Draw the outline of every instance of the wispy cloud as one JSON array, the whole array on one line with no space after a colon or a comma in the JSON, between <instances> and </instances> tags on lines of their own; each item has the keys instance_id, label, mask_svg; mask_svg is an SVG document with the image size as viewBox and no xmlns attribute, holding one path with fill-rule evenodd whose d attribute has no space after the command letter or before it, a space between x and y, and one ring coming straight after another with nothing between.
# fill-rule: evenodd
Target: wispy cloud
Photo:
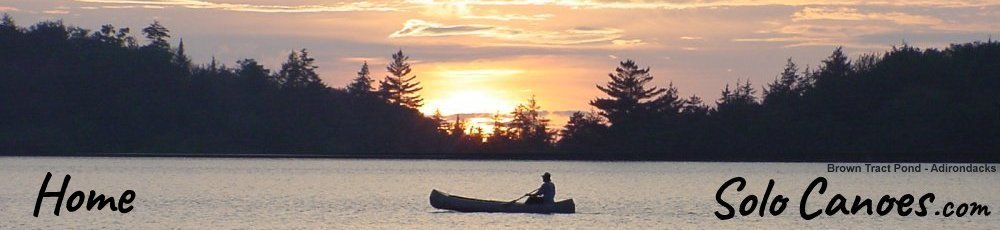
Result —
<instances>
[{"instance_id":1,"label":"wispy cloud","mask_svg":"<svg viewBox=\"0 0 1000 230\"><path fill-rule=\"evenodd\" d=\"M70 12L66 10L56 9L52 9L54 10L46 10L42 11L42 13L49 14L69 14Z\"/></svg>"},{"instance_id":2,"label":"wispy cloud","mask_svg":"<svg viewBox=\"0 0 1000 230\"><path fill-rule=\"evenodd\" d=\"M78 2L102 4L113 4L120 6L165 7L180 7L198 9L212 9L247 12L276 13L306 13L329 12L370 11L393 11L398 10L385 3L375 3L363 1L357 2L338 3L333 5L266 5L248 4L220 3L198 0L75 0Z\"/></svg>"},{"instance_id":3,"label":"wispy cloud","mask_svg":"<svg viewBox=\"0 0 1000 230\"><path fill-rule=\"evenodd\" d=\"M872 46L853 42L857 37L876 34L881 34L896 31L897 29L890 26L880 25L836 25L814 24L794 24L790 25L785 25L773 30L761 31L757 33L765 34L763 37L741 38L731 39L735 42L772 42L789 43L784 47L815 46L822 46L841 45L859 48L860 47Z\"/></svg>"},{"instance_id":4,"label":"wispy cloud","mask_svg":"<svg viewBox=\"0 0 1000 230\"><path fill-rule=\"evenodd\" d=\"M868 41L861 41L860 38L890 34L909 33L958 33L982 31L987 31L997 28L994 24L984 24L980 22L961 22L943 19L938 17L897 11L899 8L882 9L878 8L868 8L862 9L846 7L805 7L789 15L789 21L768 23L773 28L756 31L757 37L749 36L730 40L736 42L768 42L787 43L784 47L842 45L858 48L878 48L886 44L872 44Z\"/></svg>"},{"instance_id":5,"label":"wispy cloud","mask_svg":"<svg viewBox=\"0 0 1000 230\"><path fill-rule=\"evenodd\" d=\"M617 46L634 46L646 44L645 42L639 39L615 39L617 40L612 40L612 44L616 45Z\"/></svg>"},{"instance_id":6,"label":"wispy cloud","mask_svg":"<svg viewBox=\"0 0 1000 230\"><path fill-rule=\"evenodd\" d=\"M435 74L448 78L481 78L502 77L506 77L524 73L524 71L519 69L472 69L470 70L451 70L441 71Z\"/></svg>"},{"instance_id":7,"label":"wispy cloud","mask_svg":"<svg viewBox=\"0 0 1000 230\"><path fill-rule=\"evenodd\" d=\"M554 16L553 14L539 14L531 15L509 14L488 14L484 15L470 14L460 15L460 18L467 19L483 19L505 21L519 20L534 21L540 21L545 20Z\"/></svg>"},{"instance_id":8,"label":"wispy cloud","mask_svg":"<svg viewBox=\"0 0 1000 230\"><path fill-rule=\"evenodd\" d=\"M825 8L807 7L793 14L792 21L819 20L849 20L853 21L870 20L876 20L889 21L903 25L939 25L945 23L943 20L934 17L897 12L862 12L857 9L844 7L834 8Z\"/></svg>"},{"instance_id":9,"label":"wispy cloud","mask_svg":"<svg viewBox=\"0 0 1000 230\"><path fill-rule=\"evenodd\" d=\"M345 58L340 58L341 61L351 63L361 63L366 62L370 65L378 65L387 64L388 62L385 58L379 57L343 57Z\"/></svg>"},{"instance_id":10,"label":"wispy cloud","mask_svg":"<svg viewBox=\"0 0 1000 230\"><path fill-rule=\"evenodd\" d=\"M531 21L540 21L548 19L554 16L553 14L544 13L540 14L524 14L504 13L495 9L491 10L479 10L472 5L461 2L448 2L426 1L410 1L401 4L406 4L423 8L423 13L428 16L437 17L443 17L463 19L482 19L487 20L510 21L520 20Z\"/></svg>"},{"instance_id":11,"label":"wispy cloud","mask_svg":"<svg viewBox=\"0 0 1000 230\"><path fill-rule=\"evenodd\" d=\"M623 1L582 0L578 1L552 0L455 0L445 1L423 0L410 0L406 2L417 4L433 4L437 5L450 4L491 6L539 6L546 5L567 7L577 9L687 9L755 6L857 6L861 5L872 6L922 6L945 7L971 7L994 6L1000 5L1000 2L985 0L957 0L951 1L929 0L895 0L875 1L853 0L835 1L819 0L697 0L677 1L673 0Z\"/></svg>"},{"instance_id":12,"label":"wispy cloud","mask_svg":"<svg viewBox=\"0 0 1000 230\"><path fill-rule=\"evenodd\" d=\"M19 9L15 7L8 6L4 6L0 5L0 12L13 11L19 11Z\"/></svg>"},{"instance_id":13,"label":"wispy cloud","mask_svg":"<svg viewBox=\"0 0 1000 230\"><path fill-rule=\"evenodd\" d=\"M623 31L619 29L605 28L579 27L562 31L535 31L501 26L476 24L448 25L415 19L411 19L404 24L403 28L389 35L390 38L421 37L466 36L475 36L496 39L509 42L508 45L527 44L560 45L570 45L613 41L622 37Z\"/></svg>"}]
</instances>

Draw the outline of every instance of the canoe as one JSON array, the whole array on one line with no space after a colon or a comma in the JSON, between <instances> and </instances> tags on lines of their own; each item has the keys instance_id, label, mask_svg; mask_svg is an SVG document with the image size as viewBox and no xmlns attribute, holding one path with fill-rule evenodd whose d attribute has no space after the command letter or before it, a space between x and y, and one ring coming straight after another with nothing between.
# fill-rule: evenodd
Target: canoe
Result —
<instances>
[{"instance_id":1,"label":"canoe","mask_svg":"<svg viewBox=\"0 0 1000 230\"><path fill-rule=\"evenodd\" d=\"M521 202L511 203L507 201L496 201L462 197L435 190L430 193L430 203L434 208L464 212L485 212L508 213L541 213L545 214L554 213L575 213L575 205L572 199L563 200L550 204L525 204Z\"/></svg>"}]
</instances>

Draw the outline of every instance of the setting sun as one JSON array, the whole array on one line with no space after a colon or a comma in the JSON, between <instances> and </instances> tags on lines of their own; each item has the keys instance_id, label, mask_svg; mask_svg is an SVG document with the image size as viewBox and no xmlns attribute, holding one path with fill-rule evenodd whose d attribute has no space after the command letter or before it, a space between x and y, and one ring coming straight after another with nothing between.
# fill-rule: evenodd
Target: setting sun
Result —
<instances>
[{"instance_id":1,"label":"setting sun","mask_svg":"<svg viewBox=\"0 0 1000 230\"><path fill-rule=\"evenodd\" d=\"M503 97L502 91L485 89L479 90L466 90L450 92L445 96L441 98L429 98L427 104L421 108L424 114L432 114L438 109L443 114L451 115L456 114L485 113L491 111L504 113L512 110L517 103Z\"/></svg>"},{"instance_id":2,"label":"setting sun","mask_svg":"<svg viewBox=\"0 0 1000 230\"><path fill-rule=\"evenodd\" d=\"M464 114L501 113L510 112L517 104L521 96L510 90L511 80L524 74L523 70L508 68L499 68L483 69L466 66L441 65L433 67L423 84L428 89L424 95L426 102L420 109L423 113L428 115L432 114L437 110L446 115Z\"/></svg>"}]
</instances>

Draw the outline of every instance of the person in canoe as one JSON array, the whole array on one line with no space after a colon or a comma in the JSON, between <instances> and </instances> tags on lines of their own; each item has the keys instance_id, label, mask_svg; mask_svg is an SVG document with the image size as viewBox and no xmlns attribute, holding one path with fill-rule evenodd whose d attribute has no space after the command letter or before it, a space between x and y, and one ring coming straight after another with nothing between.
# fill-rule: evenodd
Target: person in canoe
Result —
<instances>
[{"instance_id":1,"label":"person in canoe","mask_svg":"<svg viewBox=\"0 0 1000 230\"><path fill-rule=\"evenodd\" d=\"M542 176L543 184L533 193L525 194L530 197L524 202L527 204L550 204L554 203L554 197L556 193L555 189L555 185L551 182L551 175L546 171Z\"/></svg>"}]
</instances>

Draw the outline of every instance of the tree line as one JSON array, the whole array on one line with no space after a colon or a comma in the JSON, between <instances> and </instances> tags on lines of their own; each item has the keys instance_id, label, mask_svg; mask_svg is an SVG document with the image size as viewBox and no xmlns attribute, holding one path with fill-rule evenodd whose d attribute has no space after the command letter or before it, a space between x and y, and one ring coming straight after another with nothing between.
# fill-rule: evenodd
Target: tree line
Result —
<instances>
[{"instance_id":1,"label":"tree line","mask_svg":"<svg viewBox=\"0 0 1000 230\"><path fill-rule=\"evenodd\" d=\"M589 101L594 110L574 113L565 127L550 127L537 101L532 97L508 114L495 114L491 131L468 127L460 117L451 119L437 113L428 117L416 110L423 105L420 83L402 49L393 53L384 78L374 77L366 62L361 65L356 78L343 88L328 87L317 75L315 61L304 48L290 53L278 70L270 70L251 58L238 61L231 67L214 61L196 66L185 53L183 40L173 47L169 30L156 21L141 30L146 42L140 45L129 29L106 25L95 31L65 25L60 21L45 21L26 28L17 26L9 15L0 22L0 121L0 147L5 154L74 154L120 152L166 153L445 154L464 156L481 153L553 156L563 159L773 161L996 161L1000 143L1000 54L1000 43L992 41L955 44L943 50L921 49L905 45L881 54L866 54L851 60L838 48L815 69L802 69L790 59L774 81L758 89L747 80L726 86L715 99L708 102L698 96L681 97L675 86L657 87L649 69L629 59L622 62L597 89L605 95Z\"/></svg>"}]
</instances>

